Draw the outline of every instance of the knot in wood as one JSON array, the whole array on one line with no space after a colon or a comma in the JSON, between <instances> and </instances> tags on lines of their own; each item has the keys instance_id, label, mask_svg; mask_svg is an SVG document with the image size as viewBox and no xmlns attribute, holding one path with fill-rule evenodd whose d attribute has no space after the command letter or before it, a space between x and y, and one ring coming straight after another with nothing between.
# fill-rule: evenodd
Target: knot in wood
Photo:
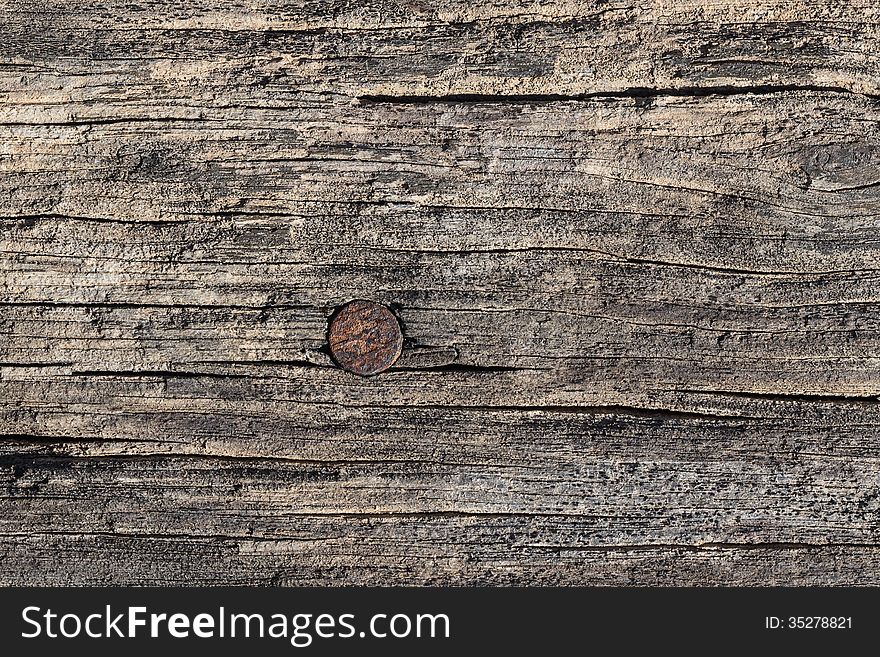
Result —
<instances>
[{"instance_id":1,"label":"knot in wood","mask_svg":"<svg viewBox=\"0 0 880 657\"><path fill-rule=\"evenodd\" d=\"M328 340L332 358L339 366L347 371L363 376L375 375L388 369L395 363L401 353L403 345L403 335L399 322L393 312L385 306L368 300L354 300L344 305L336 311L330 321L328 332Z\"/></svg>"}]
</instances>

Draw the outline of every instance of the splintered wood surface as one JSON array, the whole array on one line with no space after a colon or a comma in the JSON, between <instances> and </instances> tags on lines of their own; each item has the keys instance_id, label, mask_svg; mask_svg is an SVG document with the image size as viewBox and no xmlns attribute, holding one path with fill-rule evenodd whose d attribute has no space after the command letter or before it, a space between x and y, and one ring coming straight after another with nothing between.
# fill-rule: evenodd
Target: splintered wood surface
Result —
<instances>
[{"instance_id":1,"label":"splintered wood surface","mask_svg":"<svg viewBox=\"0 0 880 657\"><path fill-rule=\"evenodd\" d=\"M877 585L880 566L880 6L875 0L562 1L278 0L5 0L0 3L0 584L93 584ZM336 307L358 297L392 306L405 328L404 355L390 371L367 379L343 371L328 356L326 326Z\"/></svg>"}]
</instances>

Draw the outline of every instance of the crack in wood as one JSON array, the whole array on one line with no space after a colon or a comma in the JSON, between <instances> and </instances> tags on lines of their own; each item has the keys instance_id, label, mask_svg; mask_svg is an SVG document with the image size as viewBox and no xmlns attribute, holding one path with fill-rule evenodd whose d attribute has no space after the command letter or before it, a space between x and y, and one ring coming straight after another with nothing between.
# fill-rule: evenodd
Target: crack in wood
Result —
<instances>
[{"instance_id":1,"label":"crack in wood","mask_svg":"<svg viewBox=\"0 0 880 657\"><path fill-rule=\"evenodd\" d=\"M365 94L358 97L358 101L367 104L400 104L417 105L440 104L496 104L500 103L523 104L539 104L561 102L573 102L599 99L654 99L664 97L694 97L751 95L756 96L803 92L810 93L837 94L852 94L872 100L880 100L880 95L856 91L845 87L801 84L791 84L781 85L763 84L742 86L730 85L677 87L662 88L632 87L620 90L597 91L569 94L550 93L544 94L496 94L464 93L441 95L399 95Z\"/></svg>"}]
</instances>

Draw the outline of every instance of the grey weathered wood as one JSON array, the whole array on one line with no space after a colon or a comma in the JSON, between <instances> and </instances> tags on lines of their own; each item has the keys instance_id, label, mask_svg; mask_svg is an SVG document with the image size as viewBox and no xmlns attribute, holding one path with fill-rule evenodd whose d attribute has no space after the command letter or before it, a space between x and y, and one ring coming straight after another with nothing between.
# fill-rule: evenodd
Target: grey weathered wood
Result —
<instances>
[{"instance_id":1,"label":"grey weathered wood","mask_svg":"<svg viewBox=\"0 0 880 657\"><path fill-rule=\"evenodd\" d=\"M39 2L7 1L0 33L0 580L7 584L137 583L286 584L873 584L880 573L880 297L876 291L880 268L880 9L872 2L593 3L314 3L203 3ZM327 319L338 304L358 296L390 303L405 323L405 355L389 373L363 380L334 368L325 348Z\"/></svg>"}]
</instances>

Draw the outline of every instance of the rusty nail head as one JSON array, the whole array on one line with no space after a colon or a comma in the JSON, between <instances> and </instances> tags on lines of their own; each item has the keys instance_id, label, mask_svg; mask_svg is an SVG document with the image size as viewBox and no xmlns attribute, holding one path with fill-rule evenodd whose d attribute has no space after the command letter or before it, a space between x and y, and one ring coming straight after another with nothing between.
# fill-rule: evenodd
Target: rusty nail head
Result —
<instances>
[{"instance_id":1,"label":"rusty nail head","mask_svg":"<svg viewBox=\"0 0 880 657\"><path fill-rule=\"evenodd\" d=\"M344 370L363 376L378 374L390 368L397 360L401 353L403 345L403 335L399 321L391 310L383 305L368 300L354 300L344 305L336 311L330 321L328 332L328 341L333 360Z\"/></svg>"}]
</instances>

